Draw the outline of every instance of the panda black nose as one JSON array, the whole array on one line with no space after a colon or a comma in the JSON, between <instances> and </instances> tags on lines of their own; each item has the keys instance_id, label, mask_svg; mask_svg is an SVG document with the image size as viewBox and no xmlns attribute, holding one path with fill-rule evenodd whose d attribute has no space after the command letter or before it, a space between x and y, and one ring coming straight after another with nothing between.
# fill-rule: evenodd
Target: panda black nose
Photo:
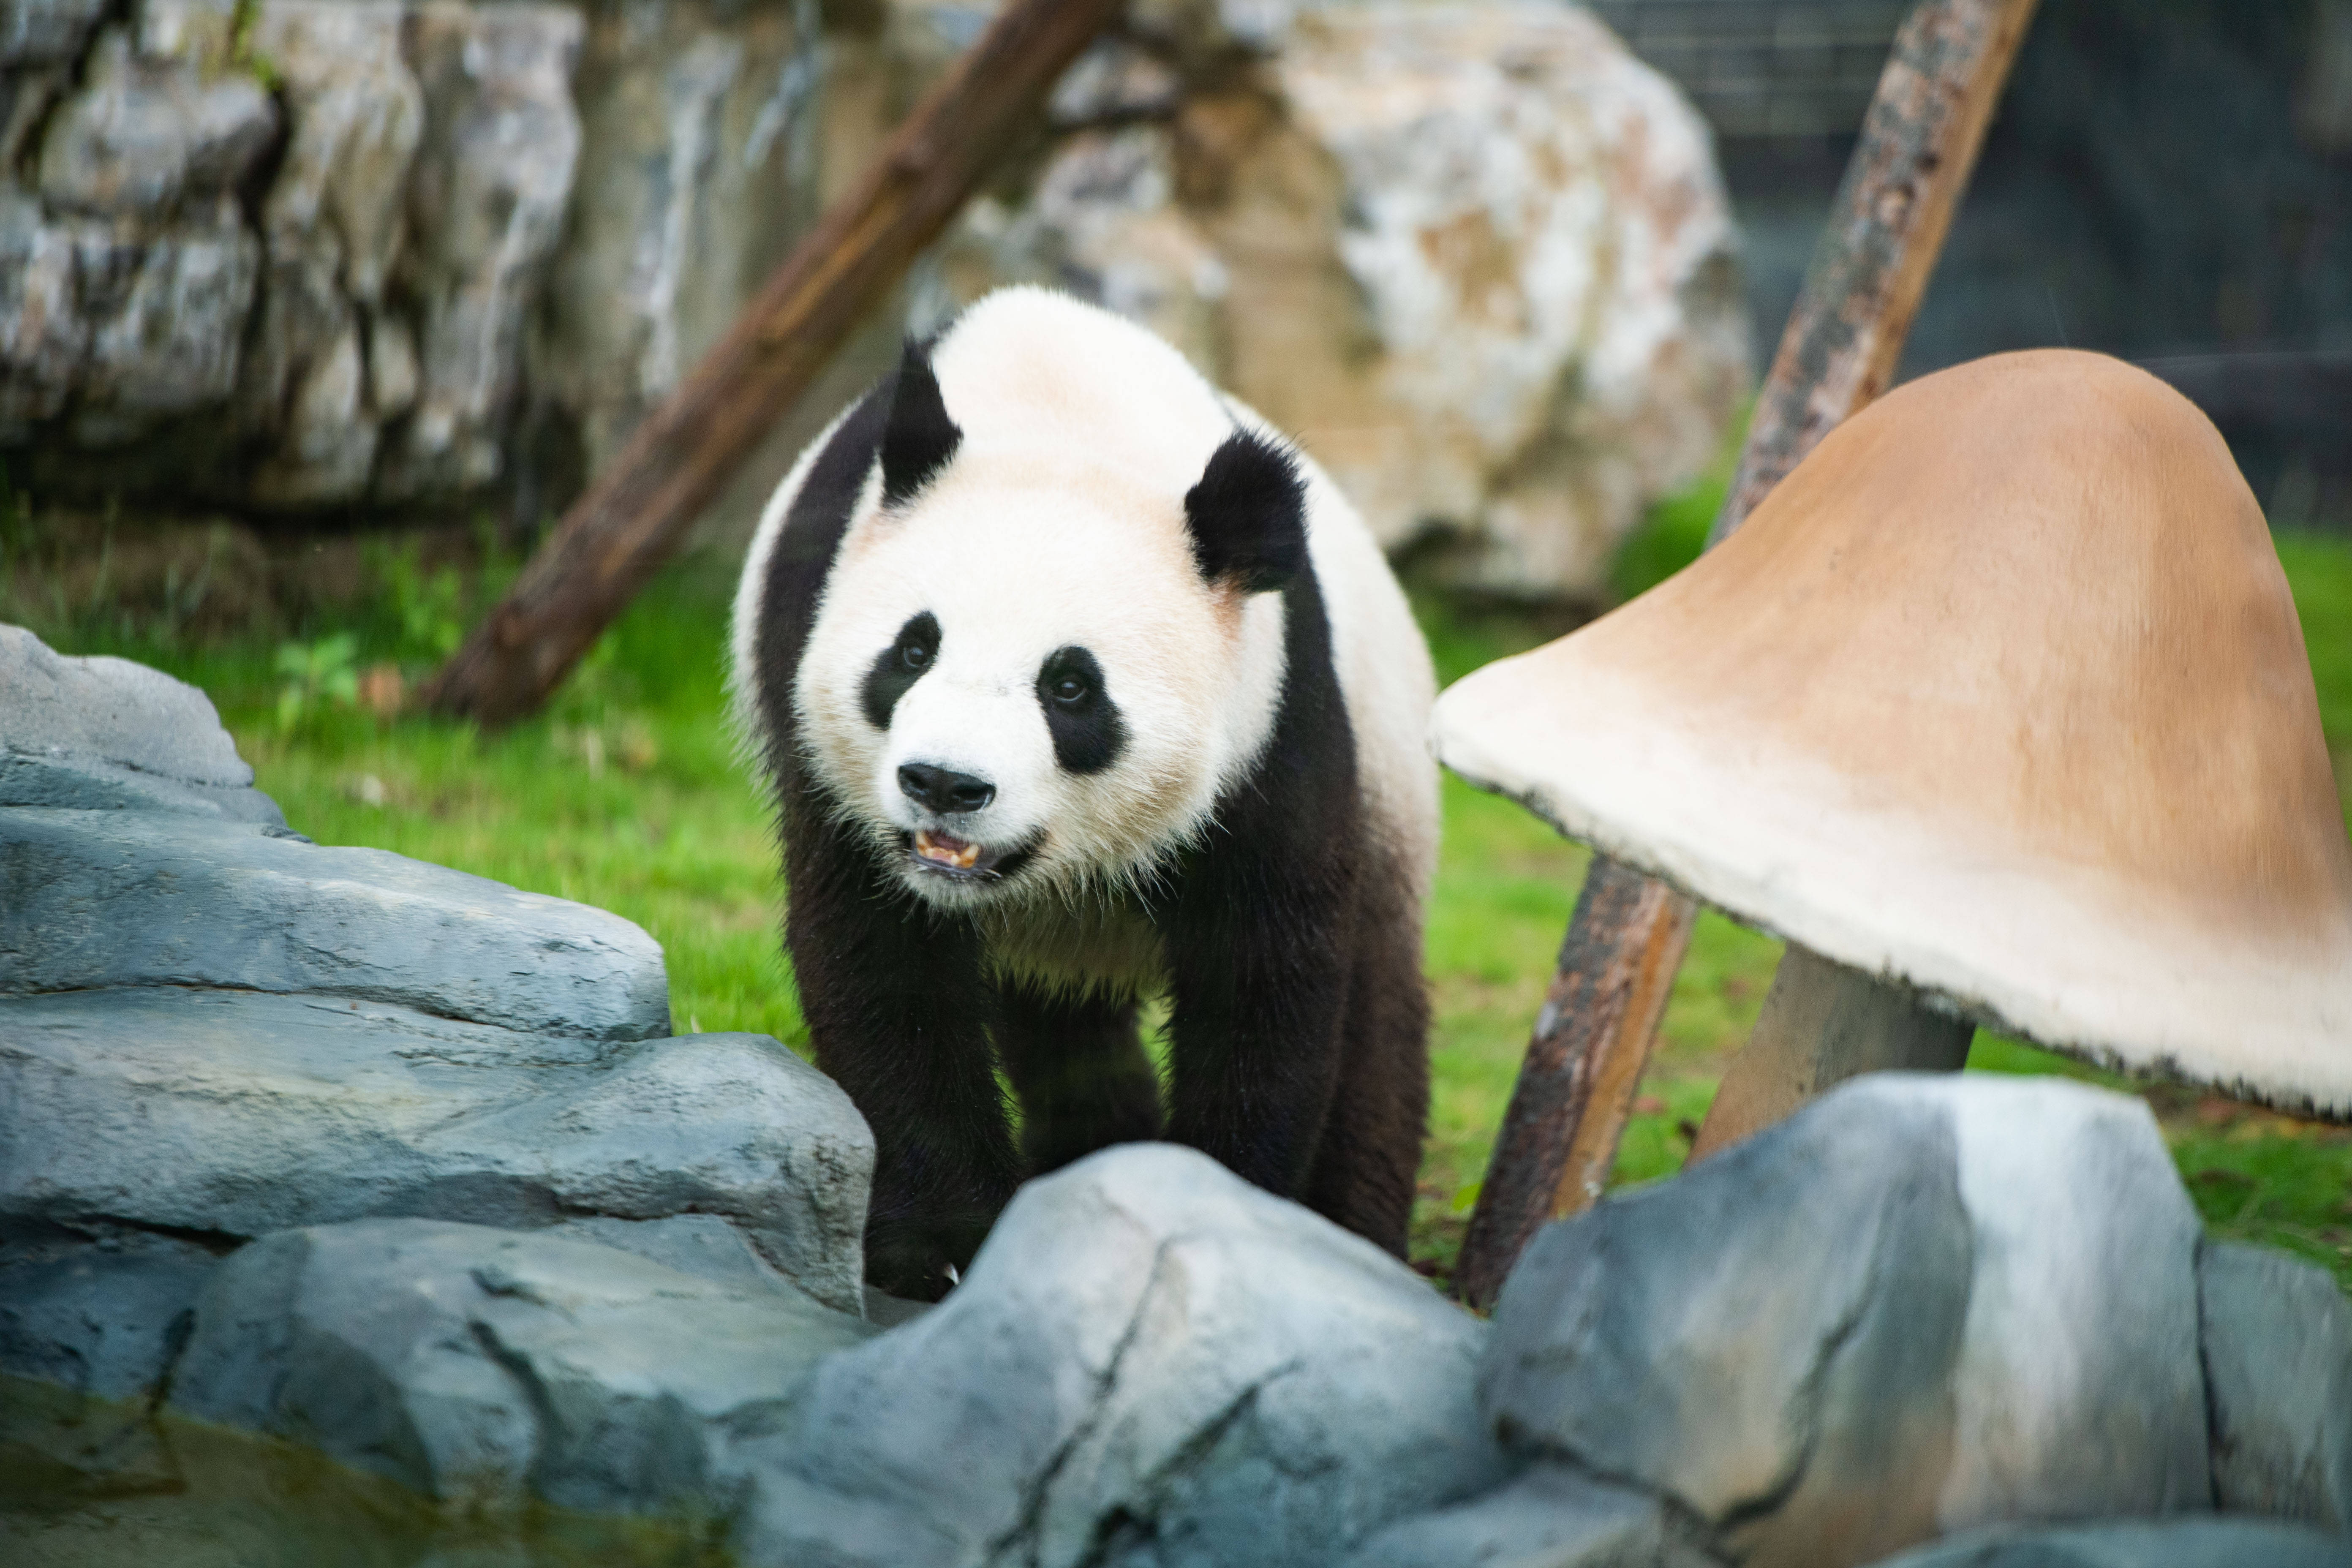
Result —
<instances>
[{"instance_id":1,"label":"panda black nose","mask_svg":"<svg viewBox=\"0 0 2352 1568\"><path fill-rule=\"evenodd\" d=\"M898 775L902 792L919 804L941 814L972 812L986 806L996 794L993 784L976 776L921 763L909 763L899 766Z\"/></svg>"}]
</instances>

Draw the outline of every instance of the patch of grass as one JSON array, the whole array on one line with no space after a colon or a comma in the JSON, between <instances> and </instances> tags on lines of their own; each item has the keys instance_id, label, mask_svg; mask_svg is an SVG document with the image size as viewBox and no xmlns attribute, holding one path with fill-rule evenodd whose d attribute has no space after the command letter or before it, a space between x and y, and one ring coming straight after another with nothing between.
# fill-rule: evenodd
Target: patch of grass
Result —
<instances>
[{"instance_id":1,"label":"patch of grass","mask_svg":"<svg viewBox=\"0 0 2352 1568\"><path fill-rule=\"evenodd\" d=\"M495 735L412 716L379 719L363 704L316 703L283 725L277 641L154 640L115 620L39 627L63 652L118 652L160 665L211 691L247 759L296 826L324 843L373 845L613 910L646 927L667 951L676 1027L767 1032L804 1051L808 1041L779 944L781 890L767 805L735 759L720 686L727 565L699 559L675 567L635 604L543 716ZM1448 777L1443 797L1446 830L1425 959L1434 1003L1432 1126L1414 1228L1423 1267L1447 1273L1589 858L1527 812ZM2162 1084L2136 1084L1987 1035L1970 1058L1976 1070L2064 1073L2144 1093L2157 1110L2199 1207L2215 1232L2284 1247L2328 1266L2352 1289L2352 1132L2294 1121ZM1708 911L1701 917L1620 1154L1615 1181L1651 1181L1678 1169L1723 1068L1754 1022L1779 958L1780 943ZM339 625L307 625L307 638L350 631L352 667L420 679L444 644L454 605L479 600L394 554L376 557L380 592ZM2352 546L2333 538L2285 536L2279 543L2297 595L2340 778L2352 770ZM1556 616L1415 595L1444 679L1557 635ZM1624 587L1693 557L1719 500L1719 482L1662 510L1620 566Z\"/></svg>"}]
</instances>

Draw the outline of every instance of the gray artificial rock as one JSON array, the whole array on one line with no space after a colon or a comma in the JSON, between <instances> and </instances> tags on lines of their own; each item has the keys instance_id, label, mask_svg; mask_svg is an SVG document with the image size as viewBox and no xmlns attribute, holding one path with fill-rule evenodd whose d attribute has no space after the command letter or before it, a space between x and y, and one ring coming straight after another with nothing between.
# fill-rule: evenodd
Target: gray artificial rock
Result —
<instances>
[{"instance_id":1,"label":"gray artificial rock","mask_svg":"<svg viewBox=\"0 0 2352 1568\"><path fill-rule=\"evenodd\" d=\"M76 309L75 247L68 232L45 223L38 204L0 185L0 440L21 440L24 422L52 417L65 405L88 345L89 327Z\"/></svg>"},{"instance_id":2,"label":"gray artificial rock","mask_svg":"<svg viewBox=\"0 0 2352 1568\"><path fill-rule=\"evenodd\" d=\"M253 473L256 498L273 507L315 505L358 497L369 482L383 422L405 411L415 398L414 350L406 324L384 314L385 289L400 247L402 208L425 118L423 91L401 54L405 6L395 0L275 0L256 9L254 46L272 62L290 131L260 216L268 252L268 279L238 390L239 407L252 428L278 430L277 447Z\"/></svg>"},{"instance_id":3,"label":"gray artificial rock","mask_svg":"<svg viewBox=\"0 0 2352 1568\"><path fill-rule=\"evenodd\" d=\"M507 1503L530 1496L562 1506L614 1512L724 1505L731 1489L726 1456L733 1432L774 1424L820 1360L867 1339L870 1327L789 1289L737 1290L585 1241L420 1220L381 1220L289 1231L257 1241L220 1266L198 1295L192 1334L172 1376L173 1403L203 1418L282 1436L440 1499Z\"/></svg>"},{"instance_id":4,"label":"gray artificial rock","mask_svg":"<svg viewBox=\"0 0 2352 1568\"><path fill-rule=\"evenodd\" d=\"M2207 1518L2158 1521L2131 1520L2044 1528L2008 1526L1972 1531L1884 1561L1874 1568L2352 1568L2352 1541L2307 1529L2269 1521Z\"/></svg>"},{"instance_id":5,"label":"gray artificial rock","mask_svg":"<svg viewBox=\"0 0 2352 1568\"><path fill-rule=\"evenodd\" d=\"M2193 1263L2200 1228L2150 1115L2139 1100L2053 1079L1878 1074L1837 1089L1789 1121L1664 1184L1618 1198L1539 1234L1505 1289L1479 1385L1486 1409L1507 1445L1664 1493L1713 1535L1715 1551L1746 1563L1854 1564L1954 1529L1999 1520L2175 1511L2210 1507Z\"/></svg>"},{"instance_id":6,"label":"gray artificial rock","mask_svg":"<svg viewBox=\"0 0 2352 1568\"><path fill-rule=\"evenodd\" d=\"M827 1360L779 1427L737 1449L751 1489L733 1545L746 1564L1277 1564L1297 1568L1339 1561L1361 1539L1395 1519L1470 1497L1503 1479L1502 1459L1480 1426L1469 1384L1486 1330L1387 1254L1302 1208L1252 1187L1196 1151L1141 1143L1107 1151L1023 1187L945 1302L870 1344Z\"/></svg>"},{"instance_id":7,"label":"gray artificial rock","mask_svg":"<svg viewBox=\"0 0 2352 1568\"><path fill-rule=\"evenodd\" d=\"M195 1293L217 1262L218 1243L102 1223L78 1227L0 1219L0 1373L41 1380L102 1399L146 1399L154 1394L171 1357L186 1333Z\"/></svg>"},{"instance_id":8,"label":"gray artificial rock","mask_svg":"<svg viewBox=\"0 0 2352 1568\"><path fill-rule=\"evenodd\" d=\"M211 217L150 240L125 239L106 221L83 220L72 225L80 300L90 331L79 378L82 404L74 413L76 439L88 447L107 447L131 438L164 416L187 413L224 402L236 385L242 331L257 285L261 247L226 198Z\"/></svg>"},{"instance_id":9,"label":"gray artificial rock","mask_svg":"<svg viewBox=\"0 0 2352 1568\"><path fill-rule=\"evenodd\" d=\"M0 66L17 67L68 61L75 58L107 9L106 0L0 0Z\"/></svg>"},{"instance_id":10,"label":"gray artificial rock","mask_svg":"<svg viewBox=\"0 0 2352 1568\"><path fill-rule=\"evenodd\" d=\"M47 807L77 810L128 810L186 814L283 830L285 820L276 803L257 790L216 787L190 784L85 757L36 756L0 750L0 807Z\"/></svg>"},{"instance_id":11,"label":"gray artificial rock","mask_svg":"<svg viewBox=\"0 0 2352 1568\"><path fill-rule=\"evenodd\" d=\"M253 770L241 760L212 702L201 690L147 666L109 656L61 657L22 627L0 625L0 751L36 756L84 758L178 782L215 788L243 788L253 784Z\"/></svg>"},{"instance_id":12,"label":"gray artificial rock","mask_svg":"<svg viewBox=\"0 0 2352 1568\"><path fill-rule=\"evenodd\" d=\"M569 225L551 274L543 325L528 362L537 387L570 422L589 472L604 468L645 413L667 395L719 334L813 217L820 88L824 76L812 10L782 5L744 8L727 0L668 0L656 9L588 8L581 67L581 151Z\"/></svg>"},{"instance_id":13,"label":"gray artificial rock","mask_svg":"<svg viewBox=\"0 0 2352 1568\"><path fill-rule=\"evenodd\" d=\"M630 1219L609 1215L592 1215L566 1220L536 1234L615 1248L682 1273L737 1289L800 1291L789 1278L763 1258L743 1229L717 1215L688 1213L656 1219ZM863 1312L869 1321L878 1321L869 1310ZM861 1297L861 1305L874 1294L866 1290Z\"/></svg>"},{"instance_id":14,"label":"gray artificial rock","mask_svg":"<svg viewBox=\"0 0 2352 1568\"><path fill-rule=\"evenodd\" d=\"M253 824L137 812L25 808L0 813L0 951L11 955L0 991L34 992L161 985L217 986L390 1002L442 1016L528 1031L625 1041L668 1032L667 984L659 945L633 923L607 912L374 849L323 847Z\"/></svg>"},{"instance_id":15,"label":"gray artificial rock","mask_svg":"<svg viewBox=\"0 0 2352 1568\"><path fill-rule=\"evenodd\" d=\"M407 189L404 283L417 305L419 384L415 405L377 475L378 495L395 500L474 489L499 477L505 461L501 443L522 383L525 330L562 234L583 138L571 81L583 31L582 12L565 5L520 3L472 6L444 0L418 0L406 14L403 42L425 101L425 121Z\"/></svg>"},{"instance_id":16,"label":"gray artificial rock","mask_svg":"<svg viewBox=\"0 0 2352 1568\"><path fill-rule=\"evenodd\" d=\"M1643 1491L1606 1484L1559 1467L1540 1463L1493 1492L1449 1509L1409 1519L1381 1531L1348 1561L1348 1568L1720 1568L1720 1561L1682 1538L1662 1500Z\"/></svg>"},{"instance_id":17,"label":"gray artificial rock","mask_svg":"<svg viewBox=\"0 0 2352 1568\"><path fill-rule=\"evenodd\" d=\"M0 806L37 806L79 810L139 810L191 814L282 828L285 820L273 801L251 787L253 777L205 693L146 666L108 656L60 657L24 628L0 626Z\"/></svg>"},{"instance_id":18,"label":"gray artificial rock","mask_svg":"<svg viewBox=\"0 0 2352 1568\"><path fill-rule=\"evenodd\" d=\"M2352 1308L2328 1272L2271 1249L2209 1241L2199 1259L2203 1355L2208 1391L2216 1500L2222 1511L2271 1515L2352 1534Z\"/></svg>"},{"instance_id":19,"label":"gray artificial rock","mask_svg":"<svg viewBox=\"0 0 2352 1568\"><path fill-rule=\"evenodd\" d=\"M109 217L165 217L184 205L231 195L269 148L278 130L276 104L258 80L247 70L191 58L158 59L135 47L129 32L113 28L102 35L88 63L82 86L56 112L42 142L37 175L39 193L51 210Z\"/></svg>"},{"instance_id":20,"label":"gray artificial rock","mask_svg":"<svg viewBox=\"0 0 2352 1568\"><path fill-rule=\"evenodd\" d=\"M862 1120L839 1089L774 1041L751 1035L707 1035L631 1045L526 1035L342 998L154 988L0 999L0 1104L9 1107L10 1136L0 1143L0 1213L69 1226L108 1219L245 1238L288 1227L394 1214L530 1228L596 1216L641 1221L698 1213L728 1220L772 1264L813 1295L854 1314L860 1310L861 1241L873 1143Z\"/></svg>"}]
</instances>

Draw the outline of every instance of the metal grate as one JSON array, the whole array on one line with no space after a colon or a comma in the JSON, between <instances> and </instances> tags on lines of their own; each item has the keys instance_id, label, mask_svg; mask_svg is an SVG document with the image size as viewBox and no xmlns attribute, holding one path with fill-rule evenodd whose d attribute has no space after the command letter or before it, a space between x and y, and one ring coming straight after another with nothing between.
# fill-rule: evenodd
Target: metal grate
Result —
<instances>
[{"instance_id":1,"label":"metal grate","mask_svg":"<svg viewBox=\"0 0 2352 1568\"><path fill-rule=\"evenodd\" d=\"M1724 137L1810 136L1858 131L1894 37L1910 6L1905 0L1586 0L1589 9L1609 24L1642 58L1675 80Z\"/></svg>"}]
</instances>

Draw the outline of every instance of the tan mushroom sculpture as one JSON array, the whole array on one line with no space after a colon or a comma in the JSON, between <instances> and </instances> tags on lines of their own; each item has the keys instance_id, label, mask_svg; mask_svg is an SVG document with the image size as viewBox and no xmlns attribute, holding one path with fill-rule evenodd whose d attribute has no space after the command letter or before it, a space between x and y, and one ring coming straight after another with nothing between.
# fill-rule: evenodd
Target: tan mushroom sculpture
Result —
<instances>
[{"instance_id":1,"label":"tan mushroom sculpture","mask_svg":"<svg viewBox=\"0 0 2352 1568\"><path fill-rule=\"evenodd\" d=\"M1960 1067L1977 1021L2102 1064L2172 1074L2294 1111L2352 1120L2352 860L2297 616L2261 511L2218 433L2190 404L2150 375L2104 356L2051 350L1979 360L1901 386L1831 433L1731 538L1684 573L1568 638L1475 672L1443 695L1434 718L1439 755L1470 781L1520 799L1561 829L1791 943L1754 1037L1729 1070L1696 1153L1774 1121L1835 1079L1878 1067Z\"/></svg>"}]
</instances>

